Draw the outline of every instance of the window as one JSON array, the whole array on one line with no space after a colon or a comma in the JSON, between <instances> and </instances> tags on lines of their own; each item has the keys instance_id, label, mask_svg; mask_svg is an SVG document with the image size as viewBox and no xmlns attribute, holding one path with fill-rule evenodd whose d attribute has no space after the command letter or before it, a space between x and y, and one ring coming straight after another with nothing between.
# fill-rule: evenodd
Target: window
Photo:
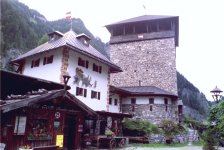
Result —
<instances>
[{"instance_id":1,"label":"window","mask_svg":"<svg viewBox=\"0 0 224 150\"><path fill-rule=\"evenodd\" d=\"M84 89L84 97L87 97L87 89Z\"/></svg>"},{"instance_id":2,"label":"window","mask_svg":"<svg viewBox=\"0 0 224 150\"><path fill-rule=\"evenodd\" d=\"M48 64L54 63L53 62L53 55L49 56L51 57L44 57L43 65Z\"/></svg>"},{"instance_id":3,"label":"window","mask_svg":"<svg viewBox=\"0 0 224 150\"><path fill-rule=\"evenodd\" d=\"M87 67L85 65L85 60L84 60L79 57L78 60L78 65L83 67Z\"/></svg>"},{"instance_id":4,"label":"window","mask_svg":"<svg viewBox=\"0 0 224 150\"><path fill-rule=\"evenodd\" d=\"M109 98L109 105L112 105L112 98Z\"/></svg>"},{"instance_id":5,"label":"window","mask_svg":"<svg viewBox=\"0 0 224 150\"><path fill-rule=\"evenodd\" d=\"M167 104L165 110L167 111Z\"/></svg>"},{"instance_id":6,"label":"window","mask_svg":"<svg viewBox=\"0 0 224 150\"><path fill-rule=\"evenodd\" d=\"M101 73L102 71L102 66L97 66L97 65L93 63L93 71Z\"/></svg>"},{"instance_id":7,"label":"window","mask_svg":"<svg viewBox=\"0 0 224 150\"><path fill-rule=\"evenodd\" d=\"M136 111L135 110L135 107L133 105L132 107L132 112Z\"/></svg>"},{"instance_id":8,"label":"window","mask_svg":"<svg viewBox=\"0 0 224 150\"><path fill-rule=\"evenodd\" d=\"M150 111L152 111L152 105L150 105Z\"/></svg>"},{"instance_id":9,"label":"window","mask_svg":"<svg viewBox=\"0 0 224 150\"><path fill-rule=\"evenodd\" d=\"M100 92L98 92L98 100L100 100Z\"/></svg>"},{"instance_id":10,"label":"window","mask_svg":"<svg viewBox=\"0 0 224 150\"><path fill-rule=\"evenodd\" d=\"M115 99L114 105L118 106L116 105L118 105L117 102L119 100Z\"/></svg>"},{"instance_id":11,"label":"window","mask_svg":"<svg viewBox=\"0 0 224 150\"><path fill-rule=\"evenodd\" d=\"M76 95L79 96L83 96L83 88L81 88L77 87L76 90Z\"/></svg>"},{"instance_id":12,"label":"window","mask_svg":"<svg viewBox=\"0 0 224 150\"><path fill-rule=\"evenodd\" d=\"M168 99L166 98L164 98L164 104L168 104Z\"/></svg>"},{"instance_id":13,"label":"window","mask_svg":"<svg viewBox=\"0 0 224 150\"><path fill-rule=\"evenodd\" d=\"M132 98L131 100L131 104L136 104L136 98Z\"/></svg>"},{"instance_id":14,"label":"window","mask_svg":"<svg viewBox=\"0 0 224 150\"><path fill-rule=\"evenodd\" d=\"M154 104L154 98L149 98L149 104Z\"/></svg>"},{"instance_id":15,"label":"window","mask_svg":"<svg viewBox=\"0 0 224 150\"><path fill-rule=\"evenodd\" d=\"M39 67L40 59L37 60L33 61L32 60L31 67L31 68L35 67Z\"/></svg>"},{"instance_id":16,"label":"window","mask_svg":"<svg viewBox=\"0 0 224 150\"><path fill-rule=\"evenodd\" d=\"M97 98L97 92L92 90L91 93L91 98Z\"/></svg>"},{"instance_id":17,"label":"window","mask_svg":"<svg viewBox=\"0 0 224 150\"><path fill-rule=\"evenodd\" d=\"M89 61L86 60L86 66L85 66L88 70Z\"/></svg>"}]
</instances>

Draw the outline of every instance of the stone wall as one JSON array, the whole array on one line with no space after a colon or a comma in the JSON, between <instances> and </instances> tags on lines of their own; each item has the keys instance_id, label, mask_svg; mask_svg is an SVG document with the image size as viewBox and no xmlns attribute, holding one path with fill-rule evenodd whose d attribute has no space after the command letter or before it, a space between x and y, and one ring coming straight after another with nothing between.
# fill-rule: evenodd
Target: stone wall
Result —
<instances>
[{"instance_id":1,"label":"stone wall","mask_svg":"<svg viewBox=\"0 0 224 150\"><path fill-rule=\"evenodd\" d=\"M175 113L175 111L179 111L178 110L177 106L175 102L172 103L174 104L166 104L168 105L163 104L122 104L122 113L127 113L132 114L134 113L134 115L133 119L139 118L143 119L148 120L152 123L155 124L161 123L161 120L166 119L172 120L173 122L177 123L179 122L179 118L178 114ZM150 111L150 105L152 106L152 111ZM134 112L132 110L134 106ZM167 107L167 112L166 109L166 105Z\"/></svg>"},{"instance_id":2,"label":"stone wall","mask_svg":"<svg viewBox=\"0 0 224 150\"><path fill-rule=\"evenodd\" d=\"M111 85L118 86L139 86L139 80L142 81L142 86L154 85L159 88L166 90L175 94L177 94L177 88L176 65L176 55L175 38L168 38L166 39L147 40L132 42L115 44L111 45L111 61L122 68L123 72L111 74Z\"/></svg>"}]
</instances>

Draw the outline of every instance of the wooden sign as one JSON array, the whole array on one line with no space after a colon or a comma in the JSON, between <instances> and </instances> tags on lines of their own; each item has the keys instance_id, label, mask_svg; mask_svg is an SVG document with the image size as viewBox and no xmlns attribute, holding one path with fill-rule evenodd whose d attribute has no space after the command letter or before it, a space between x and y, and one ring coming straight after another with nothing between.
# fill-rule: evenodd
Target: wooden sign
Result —
<instances>
[{"instance_id":1,"label":"wooden sign","mask_svg":"<svg viewBox=\"0 0 224 150\"><path fill-rule=\"evenodd\" d=\"M79 125L78 128L78 132L83 132L83 125Z\"/></svg>"},{"instance_id":2,"label":"wooden sign","mask_svg":"<svg viewBox=\"0 0 224 150\"><path fill-rule=\"evenodd\" d=\"M22 115L18 116L20 115L16 115L15 123L14 132L15 135L25 135L25 130L26 126L27 116Z\"/></svg>"},{"instance_id":3,"label":"wooden sign","mask_svg":"<svg viewBox=\"0 0 224 150\"><path fill-rule=\"evenodd\" d=\"M56 112L55 114L55 118L58 119L60 118L60 112Z\"/></svg>"},{"instance_id":4,"label":"wooden sign","mask_svg":"<svg viewBox=\"0 0 224 150\"><path fill-rule=\"evenodd\" d=\"M60 129L60 120L54 120L54 124L53 128L56 129Z\"/></svg>"},{"instance_id":5,"label":"wooden sign","mask_svg":"<svg viewBox=\"0 0 224 150\"><path fill-rule=\"evenodd\" d=\"M57 135L56 138L56 145L60 147L63 147L63 135Z\"/></svg>"}]
</instances>

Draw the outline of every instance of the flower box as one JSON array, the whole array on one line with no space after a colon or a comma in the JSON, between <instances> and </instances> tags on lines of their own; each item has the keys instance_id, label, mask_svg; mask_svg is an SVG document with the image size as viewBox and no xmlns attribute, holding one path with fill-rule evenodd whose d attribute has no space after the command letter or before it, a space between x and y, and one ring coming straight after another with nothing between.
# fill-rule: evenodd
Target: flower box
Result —
<instances>
[{"instance_id":1,"label":"flower box","mask_svg":"<svg viewBox=\"0 0 224 150\"><path fill-rule=\"evenodd\" d=\"M27 137L29 141L30 140L52 140L52 136L50 137Z\"/></svg>"}]
</instances>

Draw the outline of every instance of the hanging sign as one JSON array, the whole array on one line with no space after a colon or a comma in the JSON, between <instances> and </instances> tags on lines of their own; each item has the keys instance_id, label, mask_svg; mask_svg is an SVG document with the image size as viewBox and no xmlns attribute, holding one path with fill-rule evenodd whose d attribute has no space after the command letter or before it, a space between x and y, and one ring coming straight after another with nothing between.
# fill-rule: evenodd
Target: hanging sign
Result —
<instances>
[{"instance_id":1,"label":"hanging sign","mask_svg":"<svg viewBox=\"0 0 224 150\"><path fill-rule=\"evenodd\" d=\"M22 115L18 116L20 115L16 115L15 124L14 130L14 134L19 135L25 135L25 130L26 126L27 116Z\"/></svg>"},{"instance_id":2,"label":"hanging sign","mask_svg":"<svg viewBox=\"0 0 224 150\"><path fill-rule=\"evenodd\" d=\"M55 114L55 118L58 119L60 118L60 112L56 112Z\"/></svg>"},{"instance_id":3,"label":"hanging sign","mask_svg":"<svg viewBox=\"0 0 224 150\"><path fill-rule=\"evenodd\" d=\"M78 132L83 132L83 125L79 125L78 128Z\"/></svg>"},{"instance_id":4,"label":"hanging sign","mask_svg":"<svg viewBox=\"0 0 224 150\"><path fill-rule=\"evenodd\" d=\"M54 124L53 128L56 129L60 129L60 120L54 120Z\"/></svg>"},{"instance_id":5,"label":"hanging sign","mask_svg":"<svg viewBox=\"0 0 224 150\"><path fill-rule=\"evenodd\" d=\"M138 39L143 39L143 34L139 35L138 34Z\"/></svg>"},{"instance_id":6,"label":"hanging sign","mask_svg":"<svg viewBox=\"0 0 224 150\"><path fill-rule=\"evenodd\" d=\"M56 138L56 145L60 147L63 147L63 135L57 135Z\"/></svg>"}]
</instances>

